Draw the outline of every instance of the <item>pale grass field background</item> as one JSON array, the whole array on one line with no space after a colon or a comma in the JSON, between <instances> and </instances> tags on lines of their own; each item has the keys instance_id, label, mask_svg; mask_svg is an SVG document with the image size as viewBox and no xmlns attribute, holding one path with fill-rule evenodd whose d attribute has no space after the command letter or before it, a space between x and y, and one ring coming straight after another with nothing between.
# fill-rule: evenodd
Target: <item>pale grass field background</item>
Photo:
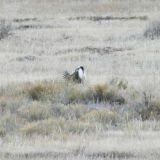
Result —
<instances>
[{"instance_id":1,"label":"pale grass field background","mask_svg":"<svg viewBox=\"0 0 160 160\"><path fill-rule=\"evenodd\" d=\"M90 83L104 82L116 77L127 79L132 84L141 86L145 80L152 84L159 83L159 40L150 41L145 39L143 36L145 29L150 21L157 19L159 14L158 9L159 4L158 1L140 1L93 1L91 6L89 1L48 1L1 1L1 17L11 21L13 27L19 27L23 25L32 25L43 26L39 29L37 28L21 29L13 30L13 35L1 41L0 45L1 57L1 84L13 82L17 82L32 81L42 79L61 79L62 72L66 69L73 71L75 67L81 65L85 66L87 73L87 81ZM79 16L93 16L103 16L127 17L134 16L147 16L148 20L141 20L137 19L133 20L115 20L96 22L83 20L79 21L75 20L69 22L68 18ZM74 51L66 53L68 49L80 49L87 46L95 48L111 47L121 49L122 51L109 54L105 54L101 56L97 53L92 54L88 51L84 52L78 52ZM32 20L25 22L12 22L13 19L19 19L31 18L37 18L37 21ZM24 58L28 56L33 56L34 60L30 61ZM60 50L62 53L55 56L55 53L59 52ZM22 61L17 59L22 58Z\"/></svg>"},{"instance_id":2,"label":"pale grass field background","mask_svg":"<svg viewBox=\"0 0 160 160\"><path fill-rule=\"evenodd\" d=\"M160 11L160 4L159 0L96 0L26 0L0 0L0 18L5 20L12 25L12 34L4 39L0 40L0 84L2 87L14 84L28 82L33 82L41 80L61 80L64 69L72 72L76 67L82 65L86 68L87 76L85 84L108 83L114 78L127 79L130 89L135 88L141 92L145 91L150 92L157 97L159 97L160 85L160 39L152 40L146 39L143 35L148 25L153 21L159 19ZM9 136L0 140L0 159L91 159L89 155L104 153L111 159L127 159L131 160L140 159L150 159L154 160L160 158L160 135L159 131L153 131L159 126L159 122L138 122L136 121L132 124L128 124L125 130L114 131L112 130L102 133L97 132L90 135L71 136L65 140L56 140L52 136L27 138L19 136ZM96 16L127 17L135 16L138 19L93 21L89 20L69 20L69 18L80 17L84 17ZM96 52L92 54L89 49L84 51L84 47L97 48L102 50L106 47L110 47L121 50L102 54ZM94 159L106 159L103 155L92 157ZM109 157L113 151L117 157ZM137 17L148 17L142 20ZM23 28L26 24L29 28ZM121 156L115 153L122 153Z\"/></svg>"}]
</instances>

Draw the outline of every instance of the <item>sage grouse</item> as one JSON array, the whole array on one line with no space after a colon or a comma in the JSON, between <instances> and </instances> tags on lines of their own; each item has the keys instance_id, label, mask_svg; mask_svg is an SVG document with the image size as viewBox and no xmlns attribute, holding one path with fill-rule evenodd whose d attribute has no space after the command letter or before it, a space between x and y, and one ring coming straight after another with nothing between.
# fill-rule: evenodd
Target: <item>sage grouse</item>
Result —
<instances>
[{"instance_id":1,"label":"sage grouse","mask_svg":"<svg viewBox=\"0 0 160 160\"><path fill-rule=\"evenodd\" d=\"M72 81L76 83L82 83L84 81L85 77L84 67L82 66L78 67L80 68L75 69L75 71L71 74L67 71L63 72L65 73L63 74L65 79L69 81Z\"/></svg>"}]
</instances>

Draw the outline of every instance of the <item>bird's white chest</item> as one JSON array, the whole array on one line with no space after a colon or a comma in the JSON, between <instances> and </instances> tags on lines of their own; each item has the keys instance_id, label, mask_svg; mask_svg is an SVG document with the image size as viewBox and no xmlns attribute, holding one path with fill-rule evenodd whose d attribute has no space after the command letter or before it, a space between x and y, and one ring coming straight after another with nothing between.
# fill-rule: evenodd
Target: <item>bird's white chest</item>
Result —
<instances>
[{"instance_id":1,"label":"bird's white chest","mask_svg":"<svg viewBox=\"0 0 160 160\"><path fill-rule=\"evenodd\" d=\"M84 73L82 69L79 69L78 72L79 78L82 79L84 78Z\"/></svg>"}]
</instances>

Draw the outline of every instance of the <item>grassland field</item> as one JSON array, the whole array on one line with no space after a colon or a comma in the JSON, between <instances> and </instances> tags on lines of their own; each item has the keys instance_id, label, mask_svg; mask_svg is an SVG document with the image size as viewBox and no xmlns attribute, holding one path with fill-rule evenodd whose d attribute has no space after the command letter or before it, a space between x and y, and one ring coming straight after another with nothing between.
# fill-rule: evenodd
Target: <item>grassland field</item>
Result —
<instances>
[{"instance_id":1,"label":"grassland field","mask_svg":"<svg viewBox=\"0 0 160 160\"><path fill-rule=\"evenodd\" d=\"M160 0L60 0L0 0L0 117L0 159L5 160L48 160L55 159L62 160L102 160L106 159L113 160L156 160L160 159L160 77L160 22L159 18L160 12ZM86 81L82 84L77 84L63 80L63 71L68 70L71 74L77 66L84 66L86 73Z\"/></svg>"}]
</instances>

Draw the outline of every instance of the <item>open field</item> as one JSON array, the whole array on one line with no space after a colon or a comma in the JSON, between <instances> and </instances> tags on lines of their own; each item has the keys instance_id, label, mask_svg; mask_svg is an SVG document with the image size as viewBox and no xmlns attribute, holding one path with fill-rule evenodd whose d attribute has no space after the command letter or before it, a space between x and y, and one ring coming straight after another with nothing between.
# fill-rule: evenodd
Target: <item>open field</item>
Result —
<instances>
[{"instance_id":1,"label":"open field","mask_svg":"<svg viewBox=\"0 0 160 160\"><path fill-rule=\"evenodd\" d=\"M99 159L108 159L115 160L119 159L136 160L151 160L160 159L160 93L160 22L159 18L160 12L160 4L159 0L77 0L0 0L0 114L0 159L20 159L24 160L33 159L45 159L49 160L54 159L74 159L78 160ZM67 83L63 79L63 72L67 69L70 73L77 67L83 65L87 75L86 81L82 84Z\"/></svg>"}]
</instances>

